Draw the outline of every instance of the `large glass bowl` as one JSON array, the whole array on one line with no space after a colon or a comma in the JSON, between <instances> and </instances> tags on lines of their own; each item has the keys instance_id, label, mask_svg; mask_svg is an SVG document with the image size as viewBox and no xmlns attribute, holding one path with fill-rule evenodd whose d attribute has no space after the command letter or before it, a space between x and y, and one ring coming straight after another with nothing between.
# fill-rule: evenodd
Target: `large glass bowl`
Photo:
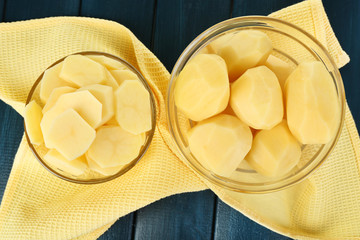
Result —
<instances>
[{"instance_id":1,"label":"large glass bowl","mask_svg":"<svg viewBox=\"0 0 360 240\"><path fill-rule=\"evenodd\" d=\"M152 128L146 134L145 143L141 148L137 157L114 174L109 176L105 176L89 169L86 170L85 173L79 176L75 176L57 167L52 165L46 161L43 157L48 150L43 144L38 146L31 143L25 125L25 134L30 148L34 154L41 164L43 166L50 172L56 176L60 178L71 182L83 184L89 184L100 183L108 181L116 178L124 174L136 165L137 162L142 158L149 146L151 142L152 138L154 134L156 123L156 110L154 97L150 88L147 82L140 72L136 70L133 66L123 59L119 57L107 53L101 52L90 51L86 52L73 53L75 54L88 55L94 55L105 56L115 60L121 63L138 76L139 79L149 93L150 95ZM26 103L27 104L33 100L35 100L42 108L44 105L40 99L40 91L41 81L45 70L38 78L32 87L28 95ZM65 57L57 61L47 68L48 69L62 61L67 57Z\"/></svg>"},{"instance_id":2,"label":"large glass bowl","mask_svg":"<svg viewBox=\"0 0 360 240\"><path fill-rule=\"evenodd\" d=\"M250 193L260 193L276 191L290 186L304 179L322 164L332 151L337 142L343 125L345 108L345 95L342 80L339 72L332 58L325 48L311 35L293 24L274 18L259 16L248 16L231 19L220 23L208 29L201 34L187 46L177 61L171 74L171 79L168 91L168 119L170 131L174 141L186 164L190 166L194 171L211 182L223 188L239 192ZM213 41L226 34L231 34L246 29L256 29L264 32L269 36L272 41L274 49L272 54L286 61L295 67L300 62L311 60L317 60L322 62L330 74L336 87L339 102L341 107L339 124L335 136L329 143L322 145L303 145L301 159L298 165L289 173L281 177L275 178L271 178L262 176L252 169L243 161L232 176L228 178L217 175L201 164L190 152L185 134L193 125L192 121L186 118L177 108L174 103L174 89L179 74L190 59L200 52L205 51L205 47Z\"/></svg>"}]
</instances>

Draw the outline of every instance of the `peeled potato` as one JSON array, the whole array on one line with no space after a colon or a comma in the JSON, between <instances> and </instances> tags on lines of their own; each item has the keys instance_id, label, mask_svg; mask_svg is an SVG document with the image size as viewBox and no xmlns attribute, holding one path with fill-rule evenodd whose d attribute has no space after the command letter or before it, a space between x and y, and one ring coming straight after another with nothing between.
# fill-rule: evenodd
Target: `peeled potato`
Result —
<instances>
[{"instance_id":1,"label":"peeled potato","mask_svg":"<svg viewBox=\"0 0 360 240\"><path fill-rule=\"evenodd\" d=\"M68 82L59 77L63 64L63 62L61 62L46 70L40 82L41 87L40 88L40 99L44 102L46 102L50 96L53 90L56 88L67 86L70 87L75 87L77 86L73 83Z\"/></svg>"},{"instance_id":2,"label":"peeled potato","mask_svg":"<svg viewBox=\"0 0 360 240\"><path fill-rule=\"evenodd\" d=\"M135 135L124 130L118 126L101 126L97 131L96 137L94 141L90 147L87 154L95 162L102 168L116 167L121 165L125 165L129 163L137 157L143 143L142 140L143 140L141 135Z\"/></svg>"},{"instance_id":3,"label":"peeled potato","mask_svg":"<svg viewBox=\"0 0 360 240\"><path fill-rule=\"evenodd\" d=\"M106 76L105 69L102 65L82 55L71 55L66 57L63 62L63 66L60 72L60 77L63 79L80 87L87 85L100 83L106 80Z\"/></svg>"},{"instance_id":4,"label":"peeled potato","mask_svg":"<svg viewBox=\"0 0 360 240\"><path fill-rule=\"evenodd\" d=\"M256 30L242 30L235 34L229 39L223 43L222 47L219 47L217 54L223 58L226 62L229 74L229 77L231 81L236 79L248 69L265 63L265 62L269 55L272 50L272 45L271 41L268 36L264 33Z\"/></svg>"},{"instance_id":5,"label":"peeled potato","mask_svg":"<svg viewBox=\"0 0 360 240\"><path fill-rule=\"evenodd\" d=\"M93 84L95 85L89 85L78 89L78 91L82 91L87 90L102 104L102 117L100 123L96 125L101 125L110 120L114 115L114 106L113 89L109 86L102 85L98 84Z\"/></svg>"},{"instance_id":6,"label":"peeled potato","mask_svg":"<svg viewBox=\"0 0 360 240\"><path fill-rule=\"evenodd\" d=\"M214 54L200 54L197 55L187 63L177 79L174 91L175 104L187 117L195 121L200 121L215 115L223 111L226 107L228 103L230 93L228 76L225 62L222 58Z\"/></svg>"},{"instance_id":7,"label":"peeled potato","mask_svg":"<svg viewBox=\"0 0 360 240\"><path fill-rule=\"evenodd\" d=\"M248 70L238 79L231 85L231 94L230 103L231 107L240 119L253 128L258 129L270 129L281 122L283 118L283 101L281 87L275 74L265 66L259 66Z\"/></svg>"},{"instance_id":8,"label":"peeled potato","mask_svg":"<svg viewBox=\"0 0 360 240\"><path fill-rule=\"evenodd\" d=\"M340 118L340 106L336 89L331 76L322 63L318 61L300 63L287 80L285 85L286 103L286 109L289 128L293 135L303 144L324 144L330 141L334 136L337 130Z\"/></svg>"},{"instance_id":9,"label":"peeled potato","mask_svg":"<svg viewBox=\"0 0 360 240\"><path fill-rule=\"evenodd\" d=\"M119 172L119 171L125 166L121 165L114 167L104 168L100 167L97 163L88 156L88 154L86 154L86 157L88 165L90 169L99 173L105 176L110 176L115 174Z\"/></svg>"},{"instance_id":10,"label":"peeled potato","mask_svg":"<svg viewBox=\"0 0 360 240\"><path fill-rule=\"evenodd\" d=\"M126 80L137 80L139 79L137 75L133 72L127 69L125 70L114 70L110 71L110 72L115 79L119 85L125 81Z\"/></svg>"},{"instance_id":11,"label":"peeled potato","mask_svg":"<svg viewBox=\"0 0 360 240\"><path fill-rule=\"evenodd\" d=\"M257 133L254 139L252 147L249 153L246 157L246 160L252 168L262 175L270 177L278 177L286 174L297 165L301 156L301 148L299 143L291 133L288 128L286 121L284 119L280 124L269 130L262 130Z\"/></svg>"},{"instance_id":12,"label":"peeled potato","mask_svg":"<svg viewBox=\"0 0 360 240\"><path fill-rule=\"evenodd\" d=\"M116 92L115 91L116 118L119 124L124 130L128 131L133 134L139 134L147 131L152 128L151 115L151 110L150 95L143 85L140 81L129 80L125 80L120 86Z\"/></svg>"},{"instance_id":13,"label":"peeled potato","mask_svg":"<svg viewBox=\"0 0 360 240\"><path fill-rule=\"evenodd\" d=\"M51 107L53 107L60 96L66 93L74 92L76 89L71 87L65 86L63 87L59 87L54 89L51 93L42 111L44 113L48 111Z\"/></svg>"},{"instance_id":14,"label":"peeled potato","mask_svg":"<svg viewBox=\"0 0 360 240\"><path fill-rule=\"evenodd\" d=\"M270 70L274 72L278 79L281 87L284 91L284 88L285 82L287 78L291 73L293 70L293 69L290 64L272 55L270 55L266 61L265 64Z\"/></svg>"},{"instance_id":15,"label":"peeled potato","mask_svg":"<svg viewBox=\"0 0 360 240\"><path fill-rule=\"evenodd\" d=\"M64 94L60 96L56 104L48 111L44 114L40 124L43 133L45 144L47 148L53 148L51 141L48 140L49 136L49 130L55 118L68 109L73 109L78 112L83 119L94 128L98 126L101 121L102 115L102 105L89 91L85 90L83 91Z\"/></svg>"},{"instance_id":16,"label":"peeled potato","mask_svg":"<svg viewBox=\"0 0 360 240\"><path fill-rule=\"evenodd\" d=\"M58 152L54 149L52 149L44 156L44 160L48 163L67 173L77 176L78 176L84 173L87 167L87 165L83 156L80 157L71 161L68 160Z\"/></svg>"},{"instance_id":17,"label":"peeled potato","mask_svg":"<svg viewBox=\"0 0 360 240\"><path fill-rule=\"evenodd\" d=\"M225 34L219 37L207 45L206 48L208 50L208 54L209 53L217 54L222 47L234 36L234 33L225 33Z\"/></svg>"},{"instance_id":18,"label":"peeled potato","mask_svg":"<svg viewBox=\"0 0 360 240\"><path fill-rule=\"evenodd\" d=\"M43 139L43 135L40 127L40 123L43 116L41 107L33 100L28 104L26 105L25 109L24 116L26 131L30 140L31 144L39 145L43 143L44 141Z\"/></svg>"},{"instance_id":19,"label":"peeled potato","mask_svg":"<svg viewBox=\"0 0 360 240\"><path fill-rule=\"evenodd\" d=\"M73 160L79 157L85 153L88 149L94 140L96 133L94 129L73 109L68 109L55 118L49 130L48 137L48 142L60 153L68 160Z\"/></svg>"},{"instance_id":20,"label":"peeled potato","mask_svg":"<svg viewBox=\"0 0 360 240\"><path fill-rule=\"evenodd\" d=\"M229 115L222 114L203 121L197 124L194 128L189 131L188 136L189 147L191 152L202 165L220 176L229 177L234 172L251 148L252 140L252 134L249 127L236 117Z\"/></svg>"},{"instance_id":21,"label":"peeled potato","mask_svg":"<svg viewBox=\"0 0 360 240\"><path fill-rule=\"evenodd\" d=\"M89 58L105 66L108 70L124 69L128 68L125 65L118 61L114 59L101 55L85 55Z\"/></svg>"}]
</instances>

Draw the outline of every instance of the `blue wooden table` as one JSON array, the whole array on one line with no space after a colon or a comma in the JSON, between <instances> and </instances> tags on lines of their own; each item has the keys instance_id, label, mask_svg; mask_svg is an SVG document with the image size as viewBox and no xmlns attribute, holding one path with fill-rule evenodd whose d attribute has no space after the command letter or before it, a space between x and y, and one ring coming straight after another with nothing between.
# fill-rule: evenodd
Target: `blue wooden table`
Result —
<instances>
[{"instance_id":1,"label":"blue wooden table","mask_svg":"<svg viewBox=\"0 0 360 240\"><path fill-rule=\"evenodd\" d=\"M0 21L7 22L52 16L88 16L113 20L126 26L162 61L170 72L177 58L190 41L207 28L220 21L233 17L247 15L265 15L299 1L296 0L195 0L72 0L53 1L48 0L0 0ZM289 239L273 232L253 222L226 205L209 190L196 193L190 193L173 196L166 198L128 215L118 220L100 239L179 239L183 240L192 239ZM347 98L358 128L360 119L360 1L356 0L323 0L329 19L340 42L346 52L350 55L351 63L344 67L341 71L345 86ZM12 109L0 100L0 200L3 194L15 154L23 132L23 119Z\"/></svg>"}]
</instances>

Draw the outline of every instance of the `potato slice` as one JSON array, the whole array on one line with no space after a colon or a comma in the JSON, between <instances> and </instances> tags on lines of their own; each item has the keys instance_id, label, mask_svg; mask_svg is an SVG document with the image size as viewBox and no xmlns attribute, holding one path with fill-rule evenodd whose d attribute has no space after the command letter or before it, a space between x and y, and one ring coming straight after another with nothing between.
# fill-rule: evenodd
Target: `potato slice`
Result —
<instances>
[{"instance_id":1,"label":"potato slice","mask_svg":"<svg viewBox=\"0 0 360 240\"><path fill-rule=\"evenodd\" d=\"M203 121L197 124L194 128L189 131L188 136L189 147L191 152L202 165L220 176L229 177L234 172L251 148L252 140L252 134L249 127L236 117L229 115L222 114Z\"/></svg>"},{"instance_id":2,"label":"potato slice","mask_svg":"<svg viewBox=\"0 0 360 240\"><path fill-rule=\"evenodd\" d=\"M288 128L286 121L284 119L280 124L269 130L262 130L257 133L254 139L252 147L248 155L246 156L246 160L252 168L262 175L270 177L277 177L285 175L295 167L299 161L301 156L301 149L300 145Z\"/></svg>"},{"instance_id":3,"label":"potato slice","mask_svg":"<svg viewBox=\"0 0 360 240\"><path fill-rule=\"evenodd\" d=\"M119 172L119 171L125 166L121 165L114 167L104 168L100 167L97 163L88 156L88 154L86 154L86 158L88 165L90 169L101 174L105 176L111 176Z\"/></svg>"},{"instance_id":4,"label":"potato slice","mask_svg":"<svg viewBox=\"0 0 360 240\"><path fill-rule=\"evenodd\" d=\"M109 70L126 69L128 68L125 65L118 61L114 59L101 55L85 55L89 58L101 64L107 68Z\"/></svg>"},{"instance_id":5,"label":"potato slice","mask_svg":"<svg viewBox=\"0 0 360 240\"><path fill-rule=\"evenodd\" d=\"M72 109L68 109L55 118L49 130L48 137L47 139L50 145L52 146L68 160L73 160L79 157L84 154L88 149L94 140L96 135L95 131L76 111Z\"/></svg>"},{"instance_id":6,"label":"potato slice","mask_svg":"<svg viewBox=\"0 0 360 240\"><path fill-rule=\"evenodd\" d=\"M228 67L229 77L231 81L235 80L248 69L265 63L265 62L269 55L272 50L272 45L271 41L268 36L264 33L256 30L242 30L232 36L231 38L224 42L223 46L217 51L217 54L222 57L225 61Z\"/></svg>"},{"instance_id":7,"label":"potato slice","mask_svg":"<svg viewBox=\"0 0 360 240\"><path fill-rule=\"evenodd\" d=\"M25 109L24 116L26 131L30 140L31 143L35 145L39 145L43 143L44 142L43 137L43 135L40 127L40 123L43 116L41 107L33 100L28 104L26 105Z\"/></svg>"},{"instance_id":8,"label":"potato slice","mask_svg":"<svg viewBox=\"0 0 360 240\"><path fill-rule=\"evenodd\" d=\"M115 167L128 164L138 156L142 145L142 140L143 140L141 135L135 135L124 130L118 126L101 126L97 131L96 137L93 143L90 147L87 154L93 160L102 168L106 168Z\"/></svg>"},{"instance_id":9,"label":"potato slice","mask_svg":"<svg viewBox=\"0 0 360 240\"><path fill-rule=\"evenodd\" d=\"M44 103L47 102L47 101L51 94L54 89L57 88L66 86L71 87L75 87L77 86L73 83L68 82L60 78L60 72L62 68L63 64L63 62L61 62L46 70L40 82L40 98Z\"/></svg>"},{"instance_id":10,"label":"potato slice","mask_svg":"<svg viewBox=\"0 0 360 240\"><path fill-rule=\"evenodd\" d=\"M60 96L56 104L48 111L44 114L40 124L43 133L45 144L47 148L53 148L51 141L48 140L49 136L49 130L55 118L68 109L73 109L79 113L80 115L91 127L96 128L101 121L102 115L102 104L87 90L82 91L64 94Z\"/></svg>"},{"instance_id":11,"label":"potato slice","mask_svg":"<svg viewBox=\"0 0 360 240\"><path fill-rule=\"evenodd\" d=\"M105 69L102 65L82 55L75 54L77 55L70 55L64 59L63 66L60 72L60 77L63 79L80 87L87 85L100 83L106 80L106 76Z\"/></svg>"},{"instance_id":12,"label":"potato slice","mask_svg":"<svg viewBox=\"0 0 360 240\"><path fill-rule=\"evenodd\" d=\"M175 104L187 117L195 121L200 121L215 115L225 110L228 103L230 92L226 66L224 60L220 57L214 54L201 54L197 55L187 63L177 79L174 91Z\"/></svg>"},{"instance_id":13,"label":"potato slice","mask_svg":"<svg viewBox=\"0 0 360 240\"><path fill-rule=\"evenodd\" d=\"M334 137L339 125L340 117L340 106L336 89L332 78L322 63L318 61L300 63L294 71L290 75L287 80L285 85L286 103L286 109L289 128L293 135L303 144L324 144L328 142Z\"/></svg>"},{"instance_id":14,"label":"potato slice","mask_svg":"<svg viewBox=\"0 0 360 240\"><path fill-rule=\"evenodd\" d=\"M98 124L99 126L110 120L114 115L114 104L113 89L109 86L102 85L98 84L93 84L95 85L89 85L81 88L76 91L83 91L88 90L102 105L102 117L100 123Z\"/></svg>"},{"instance_id":15,"label":"potato slice","mask_svg":"<svg viewBox=\"0 0 360 240\"><path fill-rule=\"evenodd\" d=\"M42 111L43 114L48 111L51 107L53 107L60 96L66 93L70 93L75 91L76 89L71 87L65 86L64 87L60 87L53 89L53 90L50 95L50 96L46 102L46 103Z\"/></svg>"},{"instance_id":16,"label":"potato slice","mask_svg":"<svg viewBox=\"0 0 360 240\"><path fill-rule=\"evenodd\" d=\"M115 116L113 117L104 124L106 125L119 126L119 125L117 121Z\"/></svg>"},{"instance_id":17,"label":"potato slice","mask_svg":"<svg viewBox=\"0 0 360 240\"><path fill-rule=\"evenodd\" d=\"M293 70L293 69L290 64L272 55L270 55L266 61L265 64L270 70L274 72L278 79L278 80L283 91L284 89L285 82L287 78L291 73Z\"/></svg>"},{"instance_id":18,"label":"potato slice","mask_svg":"<svg viewBox=\"0 0 360 240\"><path fill-rule=\"evenodd\" d=\"M253 128L258 129L270 129L281 122L283 118L283 110L284 112L282 92L280 85L276 76L271 70L264 66L259 66L248 70L237 80L231 85L231 96L230 103L233 110L240 119Z\"/></svg>"},{"instance_id":19,"label":"potato slice","mask_svg":"<svg viewBox=\"0 0 360 240\"><path fill-rule=\"evenodd\" d=\"M133 72L127 69L125 70L114 70L110 71L110 72L120 86L125 80L139 80L138 75Z\"/></svg>"},{"instance_id":20,"label":"potato slice","mask_svg":"<svg viewBox=\"0 0 360 240\"><path fill-rule=\"evenodd\" d=\"M87 167L87 165L83 156L80 157L71 161L68 160L58 152L54 149L51 149L44 157L45 162L69 174L76 176L78 176L84 173Z\"/></svg>"},{"instance_id":21,"label":"potato slice","mask_svg":"<svg viewBox=\"0 0 360 240\"><path fill-rule=\"evenodd\" d=\"M116 90L119 86L118 82L116 80L111 74L108 70L105 70L106 74L106 78L105 81L101 84L109 86L113 88L113 90Z\"/></svg>"},{"instance_id":22,"label":"potato slice","mask_svg":"<svg viewBox=\"0 0 360 240\"><path fill-rule=\"evenodd\" d=\"M125 80L118 89L115 93L116 117L119 124L124 130L128 131L133 134L139 134L150 130L152 126L150 95L143 85L140 81L129 80Z\"/></svg>"}]
</instances>

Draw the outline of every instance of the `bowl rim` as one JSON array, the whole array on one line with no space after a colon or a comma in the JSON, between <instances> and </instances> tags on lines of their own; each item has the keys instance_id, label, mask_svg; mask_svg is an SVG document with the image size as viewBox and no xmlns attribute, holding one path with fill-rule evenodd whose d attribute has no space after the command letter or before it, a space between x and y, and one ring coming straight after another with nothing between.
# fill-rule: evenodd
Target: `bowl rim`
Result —
<instances>
[{"instance_id":1,"label":"bowl rim","mask_svg":"<svg viewBox=\"0 0 360 240\"><path fill-rule=\"evenodd\" d=\"M130 70L137 75L139 79L142 83L150 95L151 111L152 117L151 115L152 124L151 129L148 134L145 143L142 147L140 151L138 156L118 172L116 174L99 178L87 180L77 179L71 178L62 174L55 170L46 163L40 156L31 142L26 129L25 118L24 121L24 132L29 146L35 157L39 162L42 166L54 175L61 179L65 180L69 182L81 184L95 184L107 182L123 175L136 165L145 154L151 144L154 134L156 126L156 107L155 98L151 89L151 88L144 77L137 69L124 59L118 56L109 53L98 51L82 51L69 54L56 61L44 70L33 84L28 94L25 106L32 100L32 97L36 89L40 83L46 70L50 68L63 61L68 56L77 54L84 55L95 55L108 57L115 60L120 62L126 66Z\"/></svg>"},{"instance_id":2,"label":"bowl rim","mask_svg":"<svg viewBox=\"0 0 360 240\"><path fill-rule=\"evenodd\" d=\"M345 92L341 76L335 61L327 50L316 38L306 31L294 24L277 18L265 16L251 15L249 16L245 16L233 18L223 21L212 26L207 29L200 34L186 47L177 60L172 70L169 85L167 91L167 121L172 140L182 159L194 172L217 186L225 189L237 192L258 194L274 192L288 188L304 180L320 167L329 156L338 142L344 123L346 104ZM222 31L213 36L210 34L225 28L223 32L229 31L231 29L225 29L230 25L234 25L247 22L260 23L267 23L268 21L287 26L299 32L312 41L322 52L330 63L333 68L334 78L340 101L340 121L335 138L333 138L331 142L321 145L324 146L330 145L327 151L319 162L299 178L279 186L273 186L269 188L260 188L253 190L245 189L242 187L231 185L215 176L198 169L186 156L186 155L180 147L176 138L175 130L171 120L172 116L172 110L170 110L171 102L171 90L175 80L175 75L178 71L183 61L187 61L197 52L193 50L202 47L209 39L222 33ZM293 178L306 168L304 168L292 176Z\"/></svg>"}]
</instances>

